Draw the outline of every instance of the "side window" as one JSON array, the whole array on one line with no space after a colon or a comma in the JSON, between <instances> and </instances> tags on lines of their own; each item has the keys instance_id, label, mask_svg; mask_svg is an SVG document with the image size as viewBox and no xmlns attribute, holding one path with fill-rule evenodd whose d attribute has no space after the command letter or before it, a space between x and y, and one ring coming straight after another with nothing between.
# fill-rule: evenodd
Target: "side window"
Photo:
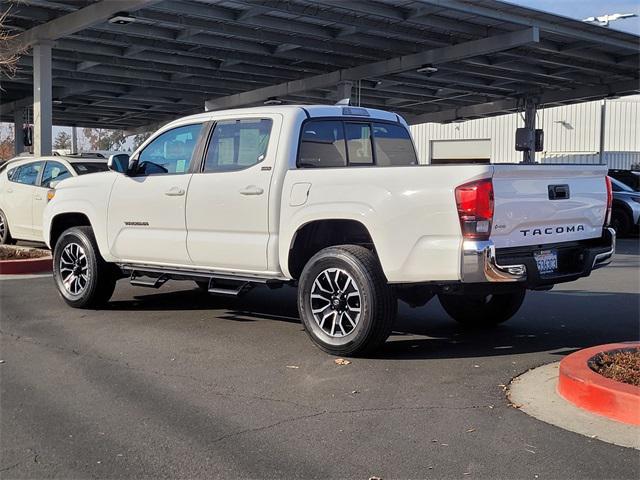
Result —
<instances>
[{"instance_id":1,"label":"side window","mask_svg":"<svg viewBox=\"0 0 640 480\"><path fill-rule=\"evenodd\" d=\"M22 184L29 185L36 185L39 173L42 168L43 162L34 162L36 163L31 163L18 167L12 176L11 181Z\"/></svg>"},{"instance_id":2,"label":"side window","mask_svg":"<svg viewBox=\"0 0 640 480\"><path fill-rule=\"evenodd\" d=\"M371 128L369 124L359 123L345 123L345 128L347 143L349 165L374 165L372 148L371 133Z\"/></svg>"},{"instance_id":3,"label":"side window","mask_svg":"<svg viewBox=\"0 0 640 480\"><path fill-rule=\"evenodd\" d=\"M221 121L216 124L210 139L205 160L204 172L229 171L241 170L257 164L264 160L269 142L272 125L272 119L244 119L236 120Z\"/></svg>"},{"instance_id":4,"label":"side window","mask_svg":"<svg viewBox=\"0 0 640 480\"><path fill-rule=\"evenodd\" d=\"M202 124L193 124L173 129L163 133L156 138L148 145L144 149L139 156L136 174L140 175L163 174L178 174L188 172L190 167L193 155L199 135L202 129Z\"/></svg>"},{"instance_id":5,"label":"side window","mask_svg":"<svg viewBox=\"0 0 640 480\"><path fill-rule=\"evenodd\" d=\"M13 180L13 177L15 173L16 173L18 169L16 168L12 168L7 171L7 177L9 181Z\"/></svg>"},{"instance_id":6,"label":"side window","mask_svg":"<svg viewBox=\"0 0 640 480\"><path fill-rule=\"evenodd\" d=\"M58 162L47 161L49 162L46 162L41 183L42 187L51 188L51 182L58 182L64 179L68 178L72 176L65 166Z\"/></svg>"},{"instance_id":7,"label":"side window","mask_svg":"<svg viewBox=\"0 0 640 480\"><path fill-rule=\"evenodd\" d=\"M341 121L313 120L305 123L303 128L297 165L300 167L341 167L347 165L347 158L343 124Z\"/></svg>"},{"instance_id":8,"label":"side window","mask_svg":"<svg viewBox=\"0 0 640 480\"><path fill-rule=\"evenodd\" d=\"M382 123L373 123L373 132L375 147L376 161L377 165L384 166L395 166L418 165L418 161L412 141L409 133L405 127L401 125Z\"/></svg>"}]
</instances>

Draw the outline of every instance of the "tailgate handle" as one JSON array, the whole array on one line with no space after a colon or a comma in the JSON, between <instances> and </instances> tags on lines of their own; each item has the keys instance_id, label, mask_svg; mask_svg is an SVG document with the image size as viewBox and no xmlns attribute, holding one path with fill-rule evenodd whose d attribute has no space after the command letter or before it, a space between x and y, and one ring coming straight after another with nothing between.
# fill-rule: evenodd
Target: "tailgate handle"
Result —
<instances>
[{"instance_id":1,"label":"tailgate handle","mask_svg":"<svg viewBox=\"0 0 640 480\"><path fill-rule=\"evenodd\" d=\"M549 200L553 200L568 199L570 198L570 190L568 184L562 184L560 185L548 185L548 194Z\"/></svg>"}]
</instances>

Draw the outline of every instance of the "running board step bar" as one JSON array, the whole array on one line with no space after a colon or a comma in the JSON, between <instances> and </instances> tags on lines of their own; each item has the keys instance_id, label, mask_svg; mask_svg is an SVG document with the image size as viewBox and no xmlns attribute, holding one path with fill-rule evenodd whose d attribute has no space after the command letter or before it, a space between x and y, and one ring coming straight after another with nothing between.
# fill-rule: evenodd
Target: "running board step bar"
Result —
<instances>
[{"instance_id":1,"label":"running board step bar","mask_svg":"<svg viewBox=\"0 0 640 480\"><path fill-rule=\"evenodd\" d=\"M236 286L231 286L227 287L217 286L213 277L209 281L209 285L207 291L208 293L218 295L222 295L238 297L246 293L253 288L253 285L247 281Z\"/></svg>"},{"instance_id":2,"label":"running board step bar","mask_svg":"<svg viewBox=\"0 0 640 480\"><path fill-rule=\"evenodd\" d=\"M140 286L153 288L157 289L161 287L170 278L166 275L162 275L158 277L148 277L142 272L132 271L130 278L130 284L136 286ZM141 279L144 277L146 280Z\"/></svg>"}]
</instances>

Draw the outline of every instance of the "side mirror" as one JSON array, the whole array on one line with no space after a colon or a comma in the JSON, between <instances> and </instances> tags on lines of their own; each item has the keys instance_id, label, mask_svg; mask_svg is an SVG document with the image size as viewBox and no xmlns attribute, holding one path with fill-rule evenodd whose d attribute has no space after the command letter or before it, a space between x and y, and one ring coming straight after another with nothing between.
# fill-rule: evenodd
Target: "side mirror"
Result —
<instances>
[{"instance_id":1,"label":"side mirror","mask_svg":"<svg viewBox=\"0 0 640 480\"><path fill-rule=\"evenodd\" d=\"M128 170L129 166L129 155L125 153L121 154L117 154L109 156L107 163L108 168L113 171L126 174Z\"/></svg>"}]
</instances>

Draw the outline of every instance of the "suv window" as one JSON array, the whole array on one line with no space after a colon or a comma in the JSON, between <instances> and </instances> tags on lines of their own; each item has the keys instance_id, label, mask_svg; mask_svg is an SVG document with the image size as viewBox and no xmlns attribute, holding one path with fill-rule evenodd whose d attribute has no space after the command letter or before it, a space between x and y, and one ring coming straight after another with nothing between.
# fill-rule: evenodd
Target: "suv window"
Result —
<instances>
[{"instance_id":1,"label":"suv window","mask_svg":"<svg viewBox=\"0 0 640 480\"><path fill-rule=\"evenodd\" d=\"M43 162L34 162L19 167L15 170L11 176L11 181L22 184L29 185L36 185L39 173L42 168Z\"/></svg>"},{"instance_id":2,"label":"suv window","mask_svg":"<svg viewBox=\"0 0 640 480\"><path fill-rule=\"evenodd\" d=\"M228 171L242 170L257 164L264 160L268 145L273 121L269 119L244 119L242 120L228 120L217 122L212 133L207 150L203 172Z\"/></svg>"},{"instance_id":3,"label":"suv window","mask_svg":"<svg viewBox=\"0 0 640 480\"><path fill-rule=\"evenodd\" d=\"M334 121L320 120L318 121L308 121L303 125L303 129L298 160L298 166L303 167L341 167L347 165L347 159L343 121Z\"/></svg>"},{"instance_id":4,"label":"suv window","mask_svg":"<svg viewBox=\"0 0 640 480\"><path fill-rule=\"evenodd\" d=\"M199 123L175 128L163 133L156 138L148 145L144 149L139 155L138 164L136 171L136 175L168 174L179 174L188 172L190 167L194 151L203 125Z\"/></svg>"},{"instance_id":5,"label":"suv window","mask_svg":"<svg viewBox=\"0 0 640 480\"><path fill-rule=\"evenodd\" d=\"M72 176L71 174L65 166L58 162L50 161L46 162L41 183L42 187L50 188L51 182L55 181L58 182L64 179Z\"/></svg>"},{"instance_id":6,"label":"suv window","mask_svg":"<svg viewBox=\"0 0 640 480\"><path fill-rule=\"evenodd\" d=\"M382 166L393 166L418 165L418 161L414 147L409 133L405 127L400 125L383 123L373 123L373 131L375 147L376 164Z\"/></svg>"}]
</instances>

